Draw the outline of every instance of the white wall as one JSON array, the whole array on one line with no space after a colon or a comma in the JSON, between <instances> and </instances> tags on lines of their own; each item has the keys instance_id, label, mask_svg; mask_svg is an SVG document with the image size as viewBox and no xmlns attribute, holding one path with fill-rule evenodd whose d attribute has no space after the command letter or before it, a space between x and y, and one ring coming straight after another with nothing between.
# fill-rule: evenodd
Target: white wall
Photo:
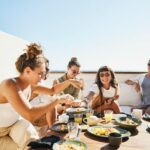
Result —
<instances>
[{"instance_id":1,"label":"white wall","mask_svg":"<svg viewBox=\"0 0 150 150\"><path fill-rule=\"evenodd\" d=\"M90 87L95 80L96 74L94 73L82 73L80 76L84 79L85 83L84 94L85 96L88 92ZM136 76L140 74L141 73L136 73L138 74L134 73L134 74L132 73L124 74L126 73L116 73L116 77L119 83L121 83L128 79ZM45 82L45 85L50 86L52 85L53 80L58 78L64 74L62 73L50 73L48 78Z\"/></svg>"},{"instance_id":2,"label":"white wall","mask_svg":"<svg viewBox=\"0 0 150 150\"><path fill-rule=\"evenodd\" d=\"M18 74L17 73L15 66L15 62L18 56L22 53L24 48L25 48L28 43L28 42L19 38L8 34L1 31L0 32L0 81L6 78L13 77Z\"/></svg>"}]
</instances>

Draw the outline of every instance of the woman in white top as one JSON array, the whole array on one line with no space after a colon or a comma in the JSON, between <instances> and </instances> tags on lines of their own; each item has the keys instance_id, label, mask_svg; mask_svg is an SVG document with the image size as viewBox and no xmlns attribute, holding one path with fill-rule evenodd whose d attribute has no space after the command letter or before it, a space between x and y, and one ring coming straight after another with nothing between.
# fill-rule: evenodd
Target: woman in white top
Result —
<instances>
[{"instance_id":1,"label":"woman in white top","mask_svg":"<svg viewBox=\"0 0 150 150\"><path fill-rule=\"evenodd\" d=\"M19 56L16 62L16 67L20 75L12 79L6 79L0 83L0 150L19 150L28 149L27 144L31 141L39 138L38 134L30 122L32 122L39 118L45 114L50 112L54 107L56 105L60 103L65 103L70 102L70 100L62 99L57 99L53 102L49 102L45 103L35 106L31 106L29 102L30 97L31 93L52 95L60 92L70 85L72 85L76 87L80 87L80 82L72 80L68 80L51 88L48 88L37 85L42 79L45 75L46 69L46 60L44 56L40 45L33 43L27 47L26 52Z\"/></svg>"},{"instance_id":2,"label":"woman in white top","mask_svg":"<svg viewBox=\"0 0 150 150\"><path fill-rule=\"evenodd\" d=\"M97 73L96 78L96 84L98 88L98 94L96 94L93 96L92 103L91 105L94 110L94 111L102 113L105 111L103 110L113 110L114 113L119 113L120 111L119 107L115 102L119 97L118 88L118 84L115 77L114 72L107 66L102 66L104 67L100 67Z\"/></svg>"},{"instance_id":3,"label":"woman in white top","mask_svg":"<svg viewBox=\"0 0 150 150\"><path fill-rule=\"evenodd\" d=\"M145 74L140 75L134 78L130 79L124 82L130 85L134 85L137 92L140 92L142 94L143 104L143 105L135 107L135 108L139 108L143 109L143 112L149 114L150 114L150 61L149 59L147 66L147 73Z\"/></svg>"}]
</instances>

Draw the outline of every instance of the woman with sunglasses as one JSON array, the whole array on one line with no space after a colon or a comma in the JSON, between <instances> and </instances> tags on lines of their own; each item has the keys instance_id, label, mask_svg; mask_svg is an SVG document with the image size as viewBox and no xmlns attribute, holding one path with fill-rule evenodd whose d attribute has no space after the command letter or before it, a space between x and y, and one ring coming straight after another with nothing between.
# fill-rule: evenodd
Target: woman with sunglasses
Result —
<instances>
[{"instance_id":1,"label":"woman with sunglasses","mask_svg":"<svg viewBox=\"0 0 150 150\"><path fill-rule=\"evenodd\" d=\"M83 89L84 84L83 79L77 78L77 76L80 72L80 65L76 57L72 57L67 66L67 72L62 76L56 80L54 80L53 85L58 85L56 84L61 83L70 79L73 79L79 81L81 83L80 88L80 89L77 88L72 86L72 85L69 86L61 92L61 95L68 94L74 97L74 99L78 99L79 97L80 90L84 90ZM77 107L81 105L81 103L79 102L73 102L67 105L61 104L63 105L57 105L57 110L59 114L63 113L64 112L66 108L68 108L72 106L76 106Z\"/></svg>"},{"instance_id":2,"label":"woman with sunglasses","mask_svg":"<svg viewBox=\"0 0 150 150\"><path fill-rule=\"evenodd\" d=\"M81 89L83 89L83 79L77 78L77 76L80 72L80 65L76 57L72 57L68 64L67 69L67 73L66 73L62 76L56 80L54 80L53 85L55 85L59 83L61 83L65 81L70 79L74 79L80 81L81 83L80 89L79 89L71 85L65 89L64 88L63 92L60 93L63 94L69 94L75 98L76 99L78 98L80 90Z\"/></svg>"},{"instance_id":3,"label":"woman with sunglasses","mask_svg":"<svg viewBox=\"0 0 150 150\"><path fill-rule=\"evenodd\" d=\"M39 138L37 132L30 122L32 122L44 115L46 116L47 113L51 112L57 104L70 102L71 101L62 98L56 99L52 102L45 103L35 106L31 106L29 102L30 97L31 93L52 95L60 92L70 85L72 85L76 87L80 87L80 82L73 80L68 80L51 88L46 88L37 84L45 77L47 61L44 56L40 45L33 43L28 46L26 50L23 54L19 56L16 62L16 68L19 72L19 76L5 80L0 83L0 140L0 150L14 150L18 149L23 150L28 149L28 143Z\"/></svg>"},{"instance_id":4,"label":"woman with sunglasses","mask_svg":"<svg viewBox=\"0 0 150 150\"><path fill-rule=\"evenodd\" d=\"M118 88L118 84L115 77L114 72L107 66L102 66L104 67L100 67L97 73L96 78L96 83L95 81L98 91L98 93L94 95L92 101L91 106L94 110L96 112L103 113L105 109L106 110L113 110L114 113L119 113L120 111L118 104L115 102L119 97Z\"/></svg>"}]
</instances>

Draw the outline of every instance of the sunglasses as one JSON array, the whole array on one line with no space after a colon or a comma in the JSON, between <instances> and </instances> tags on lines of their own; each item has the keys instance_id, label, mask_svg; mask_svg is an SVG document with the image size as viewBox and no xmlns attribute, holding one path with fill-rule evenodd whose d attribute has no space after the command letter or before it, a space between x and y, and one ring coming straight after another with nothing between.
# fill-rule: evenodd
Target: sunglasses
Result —
<instances>
[{"instance_id":1,"label":"sunglasses","mask_svg":"<svg viewBox=\"0 0 150 150\"><path fill-rule=\"evenodd\" d=\"M103 76L108 77L110 76L110 73L108 72L106 73L100 73L100 77L105 77Z\"/></svg>"},{"instance_id":2,"label":"sunglasses","mask_svg":"<svg viewBox=\"0 0 150 150\"><path fill-rule=\"evenodd\" d=\"M79 74L81 73L79 71L71 70L73 74L76 74L74 75Z\"/></svg>"}]
</instances>

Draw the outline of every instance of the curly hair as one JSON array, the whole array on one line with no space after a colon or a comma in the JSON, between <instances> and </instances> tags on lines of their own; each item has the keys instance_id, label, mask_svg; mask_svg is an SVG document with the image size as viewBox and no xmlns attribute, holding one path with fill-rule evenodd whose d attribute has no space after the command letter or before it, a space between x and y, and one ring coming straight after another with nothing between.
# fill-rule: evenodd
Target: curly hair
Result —
<instances>
[{"instance_id":1,"label":"curly hair","mask_svg":"<svg viewBox=\"0 0 150 150\"><path fill-rule=\"evenodd\" d=\"M47 59L44 57L43 52L43 51L40 45L35 43L32 43L26 47L28 48L24 50L26 51L26 52L19 56L15 64L16 65L16 69L17 69L19 73L22 73L26 67L29 67L33 70L41 64L43 63L47 63Z\"/></svg>"}]
</instances>

